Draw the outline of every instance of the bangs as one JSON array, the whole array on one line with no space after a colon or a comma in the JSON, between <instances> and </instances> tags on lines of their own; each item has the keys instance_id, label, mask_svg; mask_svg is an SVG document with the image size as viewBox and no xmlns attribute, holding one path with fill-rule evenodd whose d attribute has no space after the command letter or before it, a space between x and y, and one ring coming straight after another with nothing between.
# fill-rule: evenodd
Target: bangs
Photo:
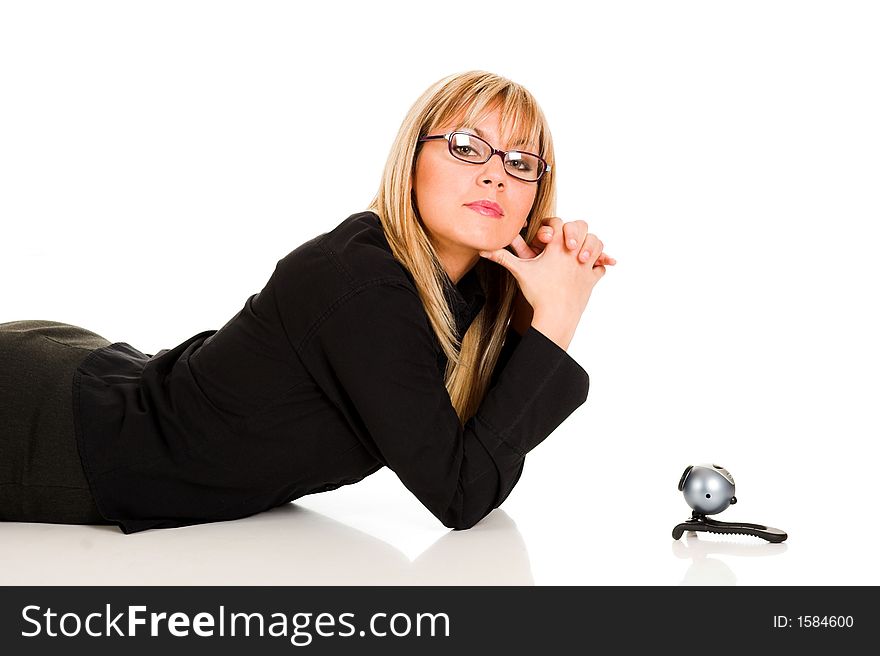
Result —
<instances>
[{"instance_id":1,"label":"bangs","mask_svg":"<svg viewBox=\"0 0 880 656\"><path fill-rule=\"evenodd\" d=\"M500 109L501 121L500 129L503 143L495 146L500 147L505 144L511 149L519 148L543 157L545 153L543 122L538 109L528 94L514 86L508 86L501 89L464 89L441 108L434 125L439 125L473 129L484 120L496 109Z\"/></svg>"}]
</instances>

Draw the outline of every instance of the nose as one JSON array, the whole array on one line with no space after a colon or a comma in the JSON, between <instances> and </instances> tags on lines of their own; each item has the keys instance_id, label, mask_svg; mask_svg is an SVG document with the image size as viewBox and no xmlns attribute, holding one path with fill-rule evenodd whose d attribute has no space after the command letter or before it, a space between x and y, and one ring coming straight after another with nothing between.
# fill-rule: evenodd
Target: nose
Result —
<instances>
[{"instance_id":1,"label":"nose","mask_svg":"<svg viewBox=\"0 0 880 656\"><path fill-rule=\"evenodd\" d=\"M504 166L502 153L495 153L490 157L489 161L483 164L483 169L481 173L481 180L484 182L503 184L504 180L507 175Z\"/></svg>"}]
</instances>

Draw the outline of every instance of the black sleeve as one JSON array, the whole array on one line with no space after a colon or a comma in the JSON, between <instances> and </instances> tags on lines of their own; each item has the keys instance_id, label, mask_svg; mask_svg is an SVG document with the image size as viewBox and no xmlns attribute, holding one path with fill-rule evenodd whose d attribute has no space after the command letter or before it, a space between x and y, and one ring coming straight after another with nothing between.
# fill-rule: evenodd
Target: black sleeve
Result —
<instances>
[{"instance_id":1,"label":"black sleeve","mask_svg":"<svg viewBox=\"0 0 880 656\"><path fill-rule=\"evenodd\" d=\"M541 442L587 398L590 377L565 351L532 326L511 346L506 365L499 368L496 383L488 392L475 416L461 426L439 371L429 322L417 293L405 286L392 283L367 286L345 299L313 331L311 339L302 346L301 356L331 397L339 402L367 447L400 478L403 484L447 527L459 529L471 528L507 497L521 475L525 454Z\"/></svg>"},{"instance_id":2,"label":"black sleeve","mask_svg":"<svg viewBox=\"0 0 880 656\"><path fill-rule=\"evenodd\" d=\"M505 342L502 346L501 350L490 380L490 388L495 386L502 370L504 369L512 354L515 350L522 337L510 324L506 332Z\"/></svg>"}]
</instances>

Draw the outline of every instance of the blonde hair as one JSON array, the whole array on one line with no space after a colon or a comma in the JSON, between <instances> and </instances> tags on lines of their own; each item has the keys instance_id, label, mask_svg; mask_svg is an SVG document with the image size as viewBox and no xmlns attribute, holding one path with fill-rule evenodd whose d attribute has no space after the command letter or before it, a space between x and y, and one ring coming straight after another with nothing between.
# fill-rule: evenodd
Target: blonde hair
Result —
<instances>
[{"instance_id":1,"label":"blonde hair","mask_svg":"<svg viewBox=\"0 0 880 656\"><path fill-rule=\"evenodd\" d=\"M552 138L543 112L530 92L515 82L491 73L477 70L450 75L430 86L410 108L392 145L377 193L367 208L379 216L393 255L412 275L430 323L447 358L445 385L462 425L476 413L487 391L506 333L517 288L516 279L503 267L482 257L476 264L477 274L486 294L486 303L459 342L454 317L447 304L443 288L447 276L413 206L412 184L417 156L421 145L417 140L458 118L461 126L473 126L498 106L501 114L501 134L539 146L539 153L554 171L538 180L536 197L528 217L525 241L530 244L540 226L540 218L556 214L555 162Z\"/></svg>"}]
</instances>

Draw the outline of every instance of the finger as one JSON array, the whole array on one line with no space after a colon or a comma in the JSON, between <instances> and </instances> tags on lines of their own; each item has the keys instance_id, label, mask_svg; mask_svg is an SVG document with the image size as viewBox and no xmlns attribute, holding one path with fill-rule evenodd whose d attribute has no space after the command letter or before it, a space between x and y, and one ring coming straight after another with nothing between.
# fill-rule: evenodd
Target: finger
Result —
<instances>
[{"instance_id":1,"label":"finger","mask_svg":"<svg viewBox=\"0 0 880 656\"><path fill-rule=\"evenodd\" d=\"M510 245L513 249L516 255L521 258L534 258L537 254L524 240L521 235L517 234L514 238Z\"/></svg>"},{"instance_id":2,"label":"finger","mask_svg":"<svg viewBox=\"0 0 880 656\"><path fill-rule=\"evenodd\" d=\"M552 245L560 250L564 250L563 240L564 228L563 221L557 217L547 217L543 220L548 224L541 228L539 232L544 231L547 236L541 235L541 239L546 242L544 245L544 251Z\"/></svg>"},{"instance_id":3,"label":"finger","mask_svg":"<svg viewBox=\"0 0 880 656\"><path fill-rule=\"evenodd\" d=\"M588 232L588 224L581 219L576 221L566 222L563 227L564 235L564 242L568 250L574 250L580 246Z\"/></svg>"},{"instance_id":4,"label":"finger","mask_svg":"<svg viewBox=\"0 0 880 656\"><path fill-rule=\"evenodd\" d=\"M538 229L538 230L532 238L528 245L536 254L540 254L544 249L547 243L551 242L553 237L553 228L547 225Z\"/></svg>"},{"instance_id":5,"label":"finger","mask_svg":"<svg viewBox=\"0 0 880 656\"><path fill-rule=\"evenodd\" d=\"M542 242L549 243L552 239L554 232L553 226L544 226L538 230L537 236Z\"/></svg>"},{"instance_id":6,"label":"finger","mask_svg":"<svg viewBox=\"0 0 880 656\"><path fill-rule=\"evenodd\" d=\"M544 249L546 245L540 241L536 238L528 245L536 254L540 254Z\"/></svg>"},{"instance_id":7,"label":"finger","mask_svg":"<svg viewBox=\"0 0 880 656\"><path fill-rule=\"evenodd\" d=\"M522 260L504 248L492 251L480 250L479 255L484 258L488 259L502 266L512 273L519 282L519 268L524 260Z\"/></svg>"},{"instance_id":8,"label":"finger","mask_svg":"<svg viewBox=\"0 0 880 656\"><path fill-rule=\"evenodd\" d=\"M542 218L539 222L542 226L546 225L553 226L558 222L559 225L562 225L562 219L559 217L552 217L548 216Z\"/></svg>"},{"instance_id":9,"label":"finger","mask_svg":"<svg viewBox=\"0 0 880 656\"><path fill-rule=\"evenodd\" d=\"M589 262L592 265L596 263L600 255L602 254L604 245L595 234L589 233L584 241L583 247L578 255L578 260L583 263Z\"/></svg>"},{"instance_id":10,"label":"finger","mask_svg":"<svg viewBox=\"0 0 880 656\"><path fill-rule=\"evenodd\" d=\"M565 250L565 245L563 242L563 234L564 232L562 223L562 219L557 219L552 216L553 224L553 233L544 246L545 251L549 248L553 248L558 250L561 252Z\"/></svg>"},{"instance_id":11,"label":"finger","mask_svg":"<svg viewBox=\"0 0 880 656\"><path fill-rule=\"evenodd\" d=\"M564 224L561 218L557 217L543 217L540 222L542 227L539 231L547 227L551 228L554 235L557 231L561 231Z\"/></svg>"}]
</instances>

